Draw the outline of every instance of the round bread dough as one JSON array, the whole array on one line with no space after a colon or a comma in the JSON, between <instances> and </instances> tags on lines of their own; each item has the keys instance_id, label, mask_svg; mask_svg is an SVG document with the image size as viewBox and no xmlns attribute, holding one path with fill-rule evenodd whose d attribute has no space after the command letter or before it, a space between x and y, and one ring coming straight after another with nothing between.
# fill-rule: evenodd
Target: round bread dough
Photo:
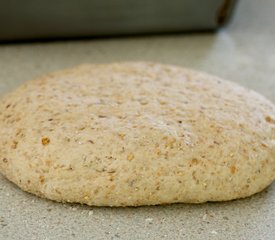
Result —
<instances>
[{"instance_id":1,"label":"round bread dough","mask_svg":"<svg viewBox=\"0 0 275 240\"><path fill-rule=\"evenodd\" d=\"M0 170L10 180L24 190L49 199L64 202L75 202L99 206L135 206L185 202L186 203L200 203L208 201L222 201L246 197L263 190L275 179L275 108L273 104L255 92L244 88L238 85L207 74L172 66L145 62L134 62L100 65L90 64L51 74L29 82L3 97L0 103Z\"/></svg>"}]
</instances>

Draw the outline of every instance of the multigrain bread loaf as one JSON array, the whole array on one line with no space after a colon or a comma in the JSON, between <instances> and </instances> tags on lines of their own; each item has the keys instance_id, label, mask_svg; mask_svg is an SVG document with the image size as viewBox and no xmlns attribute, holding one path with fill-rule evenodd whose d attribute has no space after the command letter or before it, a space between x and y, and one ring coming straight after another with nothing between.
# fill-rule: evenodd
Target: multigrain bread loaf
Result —
<instances>
[{"instance_id":1,"label":"multigrain bread loaf","mask_svg":"<svg viewBox=\"0 0 275 240\"><path fill-rule=\"evenodd\" d=\"M60 72L51 74L29 82L3 97L0 103L0 170L10 180L24 190L49 199L64 202L75 202L99 206L136 206L183 202L190 203L200 203L208 201L222 201L246 197L263 190L275 179L275 106L261 95L237 85L207 74L168 65L138 62L100 65L84 65Z\"/></svg>"}]
</instances>

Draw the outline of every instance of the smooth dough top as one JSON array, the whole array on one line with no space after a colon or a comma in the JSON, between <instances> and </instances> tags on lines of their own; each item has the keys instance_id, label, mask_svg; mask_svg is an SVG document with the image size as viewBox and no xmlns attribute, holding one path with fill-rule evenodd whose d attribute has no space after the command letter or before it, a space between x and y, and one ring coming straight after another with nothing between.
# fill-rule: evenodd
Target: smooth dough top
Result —
<instances>
[{"instance_id":1,"label":"smooth dough top","mask_svg":"<svg viewBox=\"0 0 275 240\"><path fill-rule=\"evenodd\" d=\"M275 179L275 106L261 95L235 84L207 74L172 66L153 63L134 62L101 65L89 64L45 76L26 83L14 91L4 96L0 102L0 171L10 180L24 190L49 199L65 202L76 202L100 206L132 206L162 204L179 202L198 203L209 201L222 201L246 197L262 190Z\"/></svg>"}]
</instances>

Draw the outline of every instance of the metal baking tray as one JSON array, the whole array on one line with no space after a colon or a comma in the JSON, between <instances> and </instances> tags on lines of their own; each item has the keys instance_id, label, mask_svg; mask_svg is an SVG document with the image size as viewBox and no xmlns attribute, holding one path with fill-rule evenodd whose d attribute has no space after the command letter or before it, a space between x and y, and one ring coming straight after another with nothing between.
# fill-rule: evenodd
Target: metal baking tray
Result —
<instances>
[{"instance_id":1,"label":"metal baking tray","mask_svg":"<svg viewBox=\"0 0 275 240\"><path fill-rule=\"evenodd\" d=\"M23 1L17 0L2 0L0 3L0 41L14 40L33 39L79 37L88 37L133 34L160 33L190 31L214 30L225 24L229 19L236 4L236 0L140 0L78 0L27 0Z\"/></svg>"}]
</instances>

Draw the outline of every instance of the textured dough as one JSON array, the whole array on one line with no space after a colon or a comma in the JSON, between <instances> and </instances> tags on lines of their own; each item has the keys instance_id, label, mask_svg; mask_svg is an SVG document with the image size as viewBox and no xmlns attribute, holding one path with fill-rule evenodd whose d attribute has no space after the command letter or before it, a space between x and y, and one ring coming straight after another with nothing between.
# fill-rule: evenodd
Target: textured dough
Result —
<instances>
[{"instance_id":1,"label":"textured dough","mask_svg":"<svg viewBox=\"0 0 275 240\"><path fill-rule=\"evenodd\" d=\"M131 206L160 204L181 202L198 203L209 201L222 201L246 197L258 192L271 184L275 177L275 106L259 94L235 84L207 74L172 66L159 64L138 62L100 65L84 65L60 72L51 74L29 82L3 97L0 103L0 170L10 180L24 190L49 199L65 202L75 202L101 206Z\"/></svg>"}]
</instances>

